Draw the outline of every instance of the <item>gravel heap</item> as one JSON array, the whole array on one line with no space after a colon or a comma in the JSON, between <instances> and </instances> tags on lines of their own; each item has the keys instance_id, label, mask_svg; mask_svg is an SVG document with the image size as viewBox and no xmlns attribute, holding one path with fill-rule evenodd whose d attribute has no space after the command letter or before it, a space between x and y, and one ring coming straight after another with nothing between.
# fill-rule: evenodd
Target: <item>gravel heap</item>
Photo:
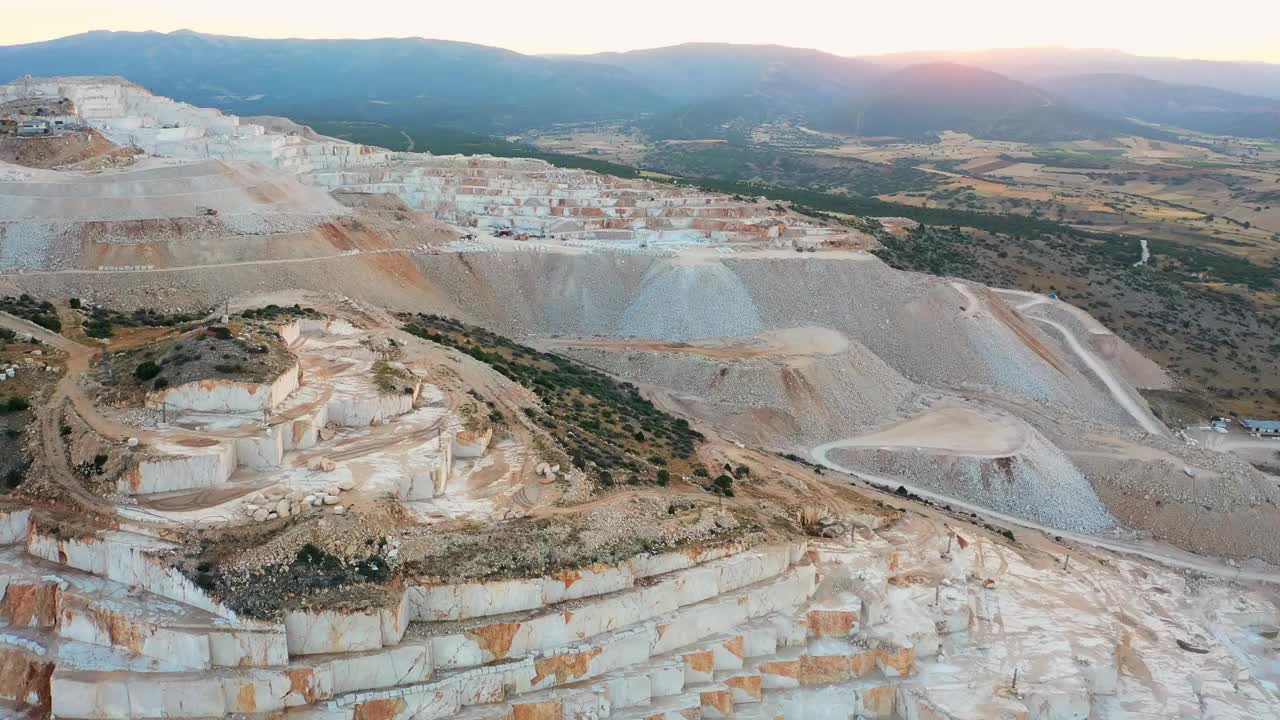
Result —
<instances>
[{"instance_id":1,"label":"gravel heap","mask_svg":"<svg viewBox=\"0 0 1280 720\"><path fill-rule=\"evenodd\" d=\"M1080 532L1096 532L1113 528L1117 523L1086 477L1064 453L1033 428L1027 427L1027 445L1019 452L1009 457L993 458L927 452L910 449L839 449L832 456L842 465L901 479L910 484L1051 527Z\"/></svg>"},{"instance_id":2,"label":"gravel heap","mask_svg":"<svg viewBox=\"0 0 1280 720\"><path fill-rule=\"evenodd\" d=\"M0 271L8 272L22 270L57 269L76 267L79 261L81 246L69 223L0 222Z\"/></svg>"},{"instance_id":3,"label":"gravel heap","mask_svg":"<svg viewBox=\"0 0 1280 720\"><path fill-rule=\"evenodd\" d=\"M760 333L765 329L751 296L738 276L719 262L694 265L673 264L667 267L656 267L646 277L643 285L625 309L617 334L625 336L648 337L670 340L691 340L712 337L746 336Z\"/></svg>"},{"instance_id":4,"label":"gravel heap","mask_svg":"<svg viewBox=\"0 0 1280 720\"><path fill-rule=\"evenodd\" d=\"M714 499L683 496L664 498L645 495L626 497L578 514L557 515L546 519L513 521L490 527L469 526L450 531L434 528L416 528L405 533L401 550L408 573L445 578L531 577L597 563L613 564L644 552L663 552L691 544L710 545L734 541L756 542L764 539L763 529L733 506L721 507Z\"/></svg>"},{"instance_id":5,"label":"gravel heap","mask_svg":"<svg viewBox=\"0 0 1280 720\"><path fill-rule=\"evenodd\" d=\"M732 430L742 441L777 448L782 445L798 453L822 442L864 432L915 409L920 389L859 343L853 341L845 352L804 357L759 357L747 359L712 357L686 352L634 352L588 348L559 348L560 352L633 381L669 389L698 416L715 419L717 425ZM770 413L770 422L761 422L764 412Z\"/></svg>"}]
</instances>

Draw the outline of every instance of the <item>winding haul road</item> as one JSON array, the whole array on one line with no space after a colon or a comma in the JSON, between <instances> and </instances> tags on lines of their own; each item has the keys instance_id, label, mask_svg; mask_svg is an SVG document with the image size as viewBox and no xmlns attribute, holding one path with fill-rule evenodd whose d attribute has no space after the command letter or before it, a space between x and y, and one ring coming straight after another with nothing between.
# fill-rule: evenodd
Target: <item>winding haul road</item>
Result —
<instances>
[{"instance_id":1,"label":"winding haul road","mask_svg":"<svg viewBox=\"0 0 1280 720\"><path fill-rule=\"evenodd\" d=\"M1002 293L1019 295L1029 298L1025 303L1018 305L1016 309L1027 317L1052 328L1062 335L1071 350L1105 385L1113 397L1134 419L1147 433L1167 438L1169 432L1150 413L1145 407L1134 398L1127 388L1104 362L1088 349L1084 345L1069 328L1053 320L1024 312L1032 307L1055 302L1047 297L1023 291L1001 290ZM1059 303L1074 313L1077 309L1065 303Z\"/></svg>"},{"instance_id":2,"label":"winding haul road","mask_svg":"<svg viewBox=\"0 0 1280 720\"><path fill-rule=\"evenodd\" d=\"M894 488L901 486L910 492L933 502L996 520L1005 524L1040 532L1084 545L1122 554L1137 556L1173 567L1202 573L1229 580L1266 582L1280 584L1280 572L1244 570L1216 559L1197 555L1155 543L1138 543L1061 530L1002 513L893 479L842 466L831 459L830 454L837 449L859 445L854 438L845 438L811 448L810 455L814 462L828 469L872 484ZM1032 315L1027 316L1060 332L1070 348L1104 383L1117 402L1149 433L1167 437L1167 431L1142 405L1135 401L1123 384L1103 361L1086 348L1069 328L1055 321ZM1003 290L999 292L1026 297L1028 301L1016 307L1020 311L1053 301L1041 295L1024 291ZM954 287L976 307L977 299L963 283L955 283ZM1064 303L1065 308L1079 316L1084 312ZM1091 321L1090 316L1084 315L1081 320Z\"/></svg>"},{"instance_id":3,"label":"winding haul road","mask_svg":"<svg viewBox=\"0 0 1280 720\"><path fill-rule=\"evenodd\" d=\"M1047 535L1121 554L1137 556L1176 568L1194 571L1228 580L1243 581L1256 581L1280 584L1280 572L1265 572L1245 570L1215 559L1197 555L1162 545L1137 543L1060 530L1021 518L997 512L988 508L907 484L902 481L844 467L830 459L828 455L846 441L834 441L814 448L809 452L814 462L833 471L873 484L892 488L903 487L909 492L936 503L995 520L1008 525L1041 532Z\"/></svg>"}]
</instances>

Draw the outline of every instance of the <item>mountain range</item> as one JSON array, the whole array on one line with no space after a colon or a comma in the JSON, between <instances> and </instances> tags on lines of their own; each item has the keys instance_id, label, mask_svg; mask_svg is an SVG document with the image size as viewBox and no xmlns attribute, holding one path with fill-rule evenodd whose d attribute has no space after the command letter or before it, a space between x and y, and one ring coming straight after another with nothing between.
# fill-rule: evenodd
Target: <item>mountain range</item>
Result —
<instances>
[{"instance_id":1,"label":"mountain range","mask_svg":"<svg viewBox=\"0 0 1280 720\"><path fill-rule=\"evenodd\" d=\"M1155 133L1145 122L1209 132L1280 139L1280 65L1147 58L1106 50L996 50L977 53L916 53L856 58L782 46L700 43L628 52L575 56L533 56L476 44L416 38L364 40L272 40L209 35L188 31L166 33L97 31L39 43L0 47L0 81L25 75L122 75L168 97L248 115L277 114L306 119L369 120L423 126L449 126L483 133L505 133L555 124L617 120L631 123L656 139L721 137L740 140L759 124L786 118L840 133L918 138L951 129L990 138L1033 142Z\"/></svg>"}]
</instances>

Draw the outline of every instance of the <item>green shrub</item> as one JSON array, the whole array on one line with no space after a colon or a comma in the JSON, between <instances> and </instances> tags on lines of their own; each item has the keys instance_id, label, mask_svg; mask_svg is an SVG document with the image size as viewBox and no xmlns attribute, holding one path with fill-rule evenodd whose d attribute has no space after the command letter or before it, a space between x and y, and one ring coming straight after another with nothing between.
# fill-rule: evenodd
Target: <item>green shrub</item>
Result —
<instances>
[{"instance_id":1,"label":"green shrub","mask_svg":"<svg viewBox=\"0 0 1280 720\"><path fill-rule=\"evenodd\" d=\"M32 322L53 332L61 332L61 323L56 315L41 314L30 318Z\"/></svg>"},{"instance_id":2,"label":"green shrub","mask_svg":"<svg viewBox=\"0 0 1280 720\"><path fill-rule=\"evenodd\" d=\"M135 369L133 373L136 379L143 382L151 380L156 377L161 373L161 368L154 362L150 360L146 360L139 364Z\"/></svg>"},{"instance_id":3,"label":"green shrub","mask_svg":"<svg viewBox=\"0 0 1280 720\"><path fill-rule=\"evenodd\" d=\"M9 398L4 405L5 411L10 412L19 412L27 410L30 408L30 403L24 398L15 396Z\"/></svg>"},{"instance_id":4,"label":"green shrub","mask_svg":"<svg viewBox=\"0 0 1280 720\"><path fill-rule=\"evenodd\" d=\"M105 338L113 336L114 332L111 322L107 320L92 319L85 324L85 332L87 336L95 338Z\"/></svg>"}]
</instances>

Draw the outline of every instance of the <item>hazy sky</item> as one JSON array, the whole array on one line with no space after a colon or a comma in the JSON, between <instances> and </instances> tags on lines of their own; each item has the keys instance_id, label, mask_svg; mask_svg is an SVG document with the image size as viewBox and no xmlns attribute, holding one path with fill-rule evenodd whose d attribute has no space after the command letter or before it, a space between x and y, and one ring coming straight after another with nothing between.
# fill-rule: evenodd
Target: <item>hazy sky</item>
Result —
<instances>
[{"instance_id":1,"label":"hazy sky","mask_svg":"<svg viewBox=\"0 0 1280 720\"><path fill-rule=\"evenodd\" d=\"M169 31L186 28L208 33L265 37L431 37L495 45L530 53L624 50L694 41L785 44L851 55L923 49L966 49L1033 46L1110 47L1141 54L1280 62L1280 0L1078 0L1050 2L1031 0L771 0L641 0L624 4L605 0L385 0L367 3L285 0L221 0L217 3L174 0L52 0L45 2L8 2L0 18L0 44L32 42L93 29Z\"/></svg>"}]
</instances>

